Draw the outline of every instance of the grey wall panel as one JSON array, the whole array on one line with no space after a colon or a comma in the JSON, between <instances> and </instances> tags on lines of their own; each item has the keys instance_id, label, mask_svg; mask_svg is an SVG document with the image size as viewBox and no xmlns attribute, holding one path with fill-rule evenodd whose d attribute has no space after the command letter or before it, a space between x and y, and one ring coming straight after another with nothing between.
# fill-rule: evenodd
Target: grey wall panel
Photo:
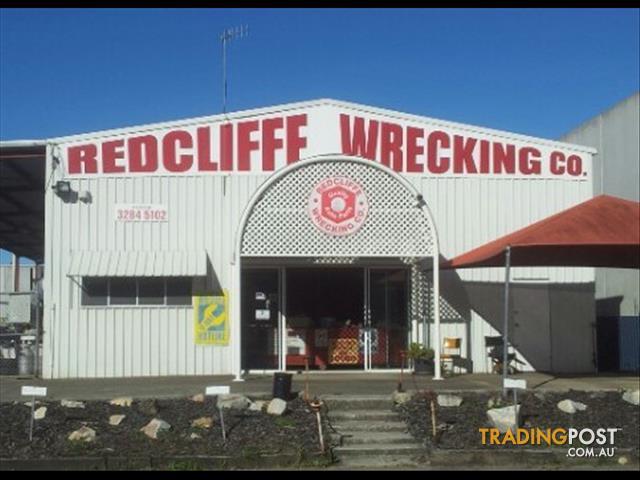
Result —
<instances>
[{"instance_id":1,"label":"grey wall panel","mask_svg":"<svg viewBox=\"0 0 640 480\"><path fill-rule=\"evenodd\" d=\"M640 93L636 92L607 111L586 122L562 137L563 141L594 147L599 151L593 158L594 182L594 190L597 195L602 193L620 197L635 201L640 201L640 141ZM640 311L640 273L636 270L606 269L596 269L596 298L604 300L623 297L619 305L614 302L602 302L599 306L600 314L605 316L638 315Z\"/></svg>"}]
</instances>

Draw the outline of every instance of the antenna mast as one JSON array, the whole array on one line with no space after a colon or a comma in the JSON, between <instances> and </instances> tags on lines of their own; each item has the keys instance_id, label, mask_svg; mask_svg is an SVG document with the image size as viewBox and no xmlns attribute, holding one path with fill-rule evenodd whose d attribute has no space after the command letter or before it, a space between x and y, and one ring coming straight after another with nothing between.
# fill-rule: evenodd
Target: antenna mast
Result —
<instances>
[{"instance_id":1,"label":"antenna mast","mask_svg":"<svg viewBox=\"0 0 640 480\"><path fill-rule=\"evenodd\" d=\"M220 36L220 39L222 46L223 81L223 114L226 114L227 94L227 80L226 57L226 51L227 43L233 39L238 38L243 38L248 36L248 26L244 24L244 26L226 29Z\"/></svg>"}]
</instances>

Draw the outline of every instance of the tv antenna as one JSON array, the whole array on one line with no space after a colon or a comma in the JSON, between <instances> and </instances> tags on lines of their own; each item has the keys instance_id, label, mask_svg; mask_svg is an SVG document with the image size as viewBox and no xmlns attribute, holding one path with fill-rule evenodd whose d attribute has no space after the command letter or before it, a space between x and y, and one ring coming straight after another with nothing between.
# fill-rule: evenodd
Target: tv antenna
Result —
<instances>
[{"instance_id":1,"label":"tv antenna","mask_svg":"<svg viewBox=\"0 0 640 480\"><path fill-rule=\"evenodd\" d=\"M226 51L227 43L231 41L232 39L248 37L248 25L238 27L230 28L223 31L224 32L220 35L220 39L222 46L223 81L223 114L226 114L227 94L227 79L226 56Z\"/></svg>"}]
</instances>

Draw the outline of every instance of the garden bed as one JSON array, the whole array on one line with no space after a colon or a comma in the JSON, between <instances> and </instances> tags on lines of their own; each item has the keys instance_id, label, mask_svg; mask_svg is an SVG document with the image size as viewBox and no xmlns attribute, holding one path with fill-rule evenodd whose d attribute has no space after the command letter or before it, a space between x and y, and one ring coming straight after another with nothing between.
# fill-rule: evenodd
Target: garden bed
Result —
<instances>
[{"instance_id":1,"label":"garden bed","mask_svg":"<svg viewBox=\"0 0 640 480\"><path fill-rule=\"evenodd\" d=\"M205 402L195 402L190 399L157 400L134 401L130 407L116 406L104 401L87 401L84 408L69 408L56 401L36 402L36 408L47 406L46 417L35 421L33 441L29 442L29 423L31 408L22 402L0 405L0 454L5 460L10 459L15 463L23 459L50 459L53 463L62 461L66 458L85 459L99 466L102 458L106 468L138 462L141 468L170 465L169 458L185 458L188 464L190 458L209 458L214 465L262 464L261 459L273 459L272 464L282 461L288 464L310 459L318 460L319 446L316 418L301 398L289 402L287 412L281 416L270 415L262 411L224 409L224 419L227 441L223 442L219 415L213 397L205 397ZM159 433L157 440L150 438L139 430L154 418L160 418L171 425L170 430ZM69 433L86 426L97 432L93 442L68 441ZM192 421L201 417L213 417L212 428L192 427ZM109 424L110 415L127 415L117 427ZM194 433L200 438L191 438Z\"/></svg>"},{"instance_id":2,"label":"garden bed","mask_svg":"<svg viewBox=\"0 0 640 480\"><path fill-rule=\"evenodd\" d=\"M534 393L528 391L519 395L518 402L520 406L520 426L527 429L568 428L584 429L621 428L616 434L614 448L635 452L636 459L640 448L640 408L623 400L620 392L585 392L579 391ZM409 401L395 408L404 419L411 434L417 439L421 440L429 450L512 449L522 450L523 446L508 443L504 445L483 445L480 428L492 426L487 419L487 412L490 399L494 402L500 398L500 392L453 392L457 396L462 397L462 403L457 407L443 407L436 405L435 411L437 430L435 439L432 433L432 421L430 403L423 395L416 395ZM573 414L564 413L556 405L565 398L587 405L587 409ZM546 443L542 445L527 445L526 449L549 449ZM495 407L512 405L512 396L506 402Z\"/></svg>"}]
</instances>

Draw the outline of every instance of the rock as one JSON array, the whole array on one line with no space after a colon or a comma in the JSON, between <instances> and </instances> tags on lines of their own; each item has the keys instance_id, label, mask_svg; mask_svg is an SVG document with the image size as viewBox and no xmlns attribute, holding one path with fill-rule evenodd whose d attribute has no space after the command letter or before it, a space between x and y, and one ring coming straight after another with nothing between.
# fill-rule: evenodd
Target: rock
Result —
<instances>
[{"instance_id":1,"label":"rock","mask_svg":"<svg viewBox=\"0 0 640 480\"><path fill-rule=\"evenodd\" d=\"M202 417L192 421L191 426L195 428L202 428L207 429L212 427L213 423L213 418L211 417Z\"/></svg>"},{"instance_id":2,"label":"rock","mask_svg":"<svg viewBox=\"0 0 640 480\"><path fill-rule=\"evenodd\" d=\"M45 418L47 410L47 407L43 406L35 410L33 416L34 420L40 420Z\"/></svg>"},{"instance_id":3,"label":"rock","mask_svg":"<svg viewBox=\"0 0 640 480\"><path fill-rule=\"evenodd\" d=\"M157 415L158 411L157 405L155 400L144 400L139 402L137 409L142 413L149 416L153 416Z\"/></svg>"},{"instance_id":4,"label":"rock","mask_svg":"<svg viewBox=\"0 0 640 480\"><path fill-rule=\"evenodd\" d=\"M592 392L589 396L590 399L602 399L606 398L606 393L604 392Z\"/></svg>"},{"instance_id":5,"label":"rock","mask_svg":"<svg viewBox=\"0 0 640 480\"><path fill-rule=\"evenodd\" d=\"M110 400L110 404L112 405L124 407L129 407L132 405L133 399L130 397L121 397Z\"/></svg>"},{"instance_id":6,"label":"rock","mask_svg":"<svg viewBox=\"0 0 640 480\"><path fill-rule=\"evenodd\" d=\"M74 441L93 442L96 436L96 432L92 429L86 426L84 426L79 429L71 433L68 437L68 441Z\"/></svg>"},{"instance_id":7,"label":"rock","mask_svg":"<svg viewBox=\"0 0 640 480\"><path fill-rule=\"evenodd\" d=\"M63 400L65 399L61 400L61 406L68 408L85 408L85 404L83 402L70 400Z\"/></svg>"},{"instance_id":8,"label":"rock","mask_svg":"<svg viewBox=\"0 0 640 480\"><path fill-rule=\"evenodd\" d=\"M195 433L191 433L189 437L192 440L199 439L202 437L199 434Z\"/></svg>"},{"instance_id":9,"label":"rock","mask_svg":"<svg viewBox=\"0 0 640 480\"><path fill-rule=\"evenodd\" d=\"M32 402L30 401L26 402L24 402L24 405L28 407L31 407L32 406ZM35 406L42 404L40 403L42 402L36 401L35 402Z\"/></svg>"},{"instance_id":10,"label":"rock","mask_svg":"<svg viewBox=\"0 0 640 480\"><path fill-rule=\"evenodd\" d=\"M535 394L534 392L534 397L540 401L543 402L546 400L546 396L545 393L541 392L536 392Z\"/></svg>"},{"instance_id":11,"label":"rock","mask_svg":"<svg viewBox=\"0 0 640 480\"><path fill-rule=\"evenodd\" d=\"M204 403L205 399L205 398L204 394L200 393L201 394L197 394L190 398L194 402L200 403Z\"/></svg>"},{"instance_id":12,"label":"rock","mask_svg":"<svg viewBox=\"0 0 640 480\"><path fill-rule=\"evenodd\" d=\"M441 423L436 426L437 431L438 430L444 432L446 432L452 429L453 429L454 425L450 423Z\"/></svg>"},{"instance_id":13,"label":"rock","mask_svg":"<svg viewBox=\"0 0 640 480\"><path fill-rule=\"evenodd\" d=\"M438 405L442 407L457 407L461 405L463 401L462 397L457 395L447 394L438 394L437 399Z\"/></svg>"},{"instance_id":14,"label":"rock","mask_svg":"<svg viewBox=\"0 0 640 480\"><path fill-rule=\"evenodd\" d=\"M512 406L491 409L487 411L487 416L492 425L502 433L506 432L511 428L514 432L517 427L516 422L516 412L520 412L520 404L516 408Z\"/></svg>"},{"instance_id":15,"label":"rock","mask_svg":"<svg viewBox=\"0 0 640 480\"><path fill-rule=\"evenodd\" d=\"M251 411L256 411L261 412L264 408L267 403L268 402L264 401L259 400L257 401L251 402L249 409Z\"/></svg>"},{"instance_id":16,"label":"rock","mask_svg":"<svg viewBox=\"0 0 640 480\"><path fill-rule=\"evenodd\" d=\"M158 418L154 418L144 427L139 430L149 437L156 440L159 432L168 430L172 427L168 423Z\"/></svg>"},{"instance_id":17,"label":"rock","mask_svg":"<svg viewBox=\"0 0 640 480\"><path fill-rule=\"evenodd\" d=\"M623 393L622 398L625 401L632 404L637 406L640 405L640 390L634 390L636 391L628 390Z\"/></svg>"},{"instance_id":18,"label":"rock","mask_svg":"<svg viewBox=\"0 0 640 480\"><path fill-rule=\"evenodd\" d=\"M236 409L243 410L248 408L251 402L248 398L242 395L236 394L225 394L223 395L219 395L217 400L217 404L219 408L228 409Z\"/></svg>"},{"instance_id":19,"label":"rock","mask_svg":"<svg viewBox=\"0 0 640 480\"><path fill-rule=\"evenodd\" d=\"M394 404L399 405L405 404L411 400L412 396L410 393L406 392L400 392L396 390L396 391L393 392L392 396L392 400Z\"/></svg>"},{"instance_id":20,"label":"rock","mask_svg":"<svg viewBox=\"0 0 640 480\"><path fill-rule=\"evenodd\" d=\"M566 399L558 402L557 407L562 411L569 414L573 414L577 411L583 411L587 409L587 406L584 404L579 402L575 402L569 399Z\"/></svg>"},{"instance_id":21,"label":"rock","mask_svg":"<svg viewBox=\"0 0 640 480\"><path fill-rule=\"evenodd\" d=\"M273 398L269 403L267 409L267 413L271 415L282 415L286 411L287 407L287 402L283 400L278 398Z\"/></svg>"},{"instance_id":22,"label":"rock","mask_svg":"<svg viewBox=\"0 0 640 480\"><path fill-rule=\"evenodd\" d=\"M622 465L626 465L628 462L628 461L627 457L623 455L618 458L618 464Z\"/></svg>"},{"instance_id":23,"label":"rock","mask_svg":"<svg viewBox=\"0 0 640 480\"><path fill-rule=\"evenodd\" d=\"M109 424L113 426L118 426L126 416L121 414L119 415L111 415L109 418Z\"/></svg>"},{"instance_id":24,"label":"rock","mask_svg":"<svg viewBox=\"0 0 640 480\"><path fill-rule=\"evenodd\" d=\"M487 402L487 408L491 409L496 408L500 408L506 404L504 401L501 397L491 397Z\"/></svg>"}]
</instances>

